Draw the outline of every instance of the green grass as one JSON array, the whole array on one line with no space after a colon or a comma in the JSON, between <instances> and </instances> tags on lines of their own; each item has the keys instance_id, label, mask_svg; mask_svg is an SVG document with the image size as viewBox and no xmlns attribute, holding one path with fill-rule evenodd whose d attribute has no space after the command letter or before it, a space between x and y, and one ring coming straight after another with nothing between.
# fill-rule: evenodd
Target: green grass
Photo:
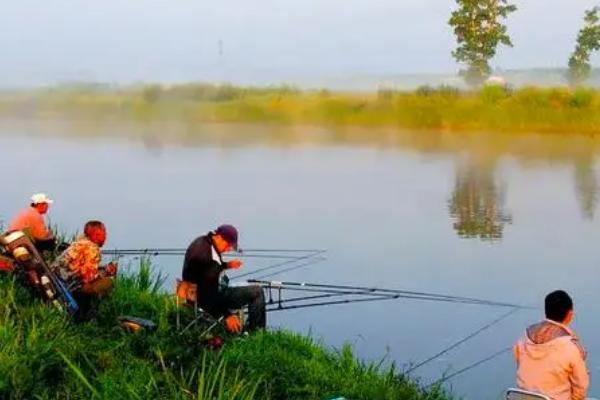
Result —
<instances>
[{"instance_id":1,"label":"green grass","mask_svg":"<svg viewBox=\"0 0 600 400\"><path fill-rule=\"evenodd\" d=\"M309 338L282 331L267 332L239 338L228 338L222 350L217 352L203 348L198 337L201 327L179 336L174 327L175 306L171 296L160 289L161 277L153 274L148 262L143 262L137 272L119 276L113 296L102 303L96 321L75 325L57 310L39 300L8 275L0 275L0 399L156 399L240 400L263 399L326 399L335 396L344 396L349 399L445 400L451 398L436 388L427 392L391 369L363 363L355 358L348 346L338 351L328 349ZM128 334L116 325L118 315L133 315L154 320L158 325L157 331Z\"/></svg>"},{"instance_id":2,"label":"green grass","mask_svg":"<svg viewBox=\"0 0 600 400\"><path fill-rule=\"evenodd\" d=\"M280 124L308 124L328 126L358 126L451 131L480 131L586 133L600 133L600 91L592 89L543 88L532 87L515 90L492 86L476 91L465 92L449 87L423 87L411 92L382 89L377 93L333 93L326 90L316 91L302 91L288 86L260 88L202 84L190 84L174 86L151 85L125 88L81 87L61 88L29 92L5 93L0 95L0 115L14 116L61 117L89 120L177 121L192 124L207 122L253 122Z\"/></svg>"}]
</instances>

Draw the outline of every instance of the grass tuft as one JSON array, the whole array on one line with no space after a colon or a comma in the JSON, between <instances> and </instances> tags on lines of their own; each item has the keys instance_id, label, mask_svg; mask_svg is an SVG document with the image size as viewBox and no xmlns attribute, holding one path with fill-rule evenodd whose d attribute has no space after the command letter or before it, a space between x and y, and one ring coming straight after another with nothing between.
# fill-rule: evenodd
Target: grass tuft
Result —
<instances>
[{"instance_id":1,"label":"grass tuft","mask_svg":"<svg viewBox=\"0 0 600 400\"><path fill-rule=\"evenodd\" d=\"M249 400L260 399L311 400L342 396L354 400L368 399L387 400L446 400L451 398L437 389L425 391L393 370L362 363L357 360L348 346L338 351L331 351L309 338L282 331L259 333L247 337L229 338L220 353L205 349L198 335L205 328L200 326L181 335L175 330L174 323L177 310L171 295L160 290L165 278L154 270L147 259L142 259L137 271L119 275L113 295L101 303L97 320L75 325L57 310L39 300L10 275L0 275L0 399L144 399ZM158 323L158 331L127 334L116 325L118 315L132 315L151 319ZM190 310L181 310L184 322L193 316Z\"/></svg>"}]
</instances>

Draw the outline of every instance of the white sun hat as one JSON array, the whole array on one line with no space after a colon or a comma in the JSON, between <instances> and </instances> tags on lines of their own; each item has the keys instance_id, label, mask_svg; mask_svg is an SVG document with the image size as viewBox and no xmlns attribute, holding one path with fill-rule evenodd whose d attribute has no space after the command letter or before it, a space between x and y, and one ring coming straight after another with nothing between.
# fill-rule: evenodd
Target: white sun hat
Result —
<instances>
[{"instance_id":1,"label":"white sun hat","mask_svg":"<svg viewBox=\"0 0 600 400\"><path fill-rule=\"evenodd\" d=\"M48 204L52 204L54 202L44 193L37 193L31 196L31 200L32 204L44 204L44 203Z\"/></svg>"}]
</instances>

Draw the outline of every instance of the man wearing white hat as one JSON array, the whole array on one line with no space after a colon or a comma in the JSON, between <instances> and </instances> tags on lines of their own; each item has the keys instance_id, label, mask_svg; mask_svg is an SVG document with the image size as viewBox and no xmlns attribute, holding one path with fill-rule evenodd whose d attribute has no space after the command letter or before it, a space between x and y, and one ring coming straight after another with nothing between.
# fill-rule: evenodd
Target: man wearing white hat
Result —
<instances>
[{"instance_id":1,"label":"man wearing white hat","mask_svg":"<svg viewBox=\"0 0 600 400\"><path fill-rule=\"evenodd\" d=\"M44 219L44 215L48 212L49 205L54 202L44 193L36 193L31 198L31 203L29 207L19 212L15 218L11 222L8 227L9 232L17 230L26 232L34 241L38 250L53 250L56 245L56 241L54 236L50 229L48 228Z\"/></svg>"}]
</instances>

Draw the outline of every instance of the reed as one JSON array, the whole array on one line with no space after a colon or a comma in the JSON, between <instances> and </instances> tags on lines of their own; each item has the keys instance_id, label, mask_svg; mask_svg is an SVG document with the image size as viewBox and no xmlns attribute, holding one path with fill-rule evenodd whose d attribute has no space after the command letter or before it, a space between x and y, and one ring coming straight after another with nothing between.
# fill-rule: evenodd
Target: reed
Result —
<instances>
[{"instance_id":1,"label":"reed","mask_svg":"<svg viewBox=\"0 0 600 400\"><path fill-rule=\"evenodd\" d=\"M380 90L376 93L333 93L327 90L303 91L287 86L259 88L204 84L189 84L172 86L152 85L126 88L96 87L61 88L41 91L4 93L0 95L0 115L13 116L62 117L91 120L175 121L193 124L205 122L247 122L285 124L308 124L328 126L374 126L417 130L476 131L579 133L600 133L600 90L581 88L577 89L525 87L517 90L496 86L489 86L477 91L462 91L449 87L422 87L415 91Z\"/></svg>"}]
</instances>

